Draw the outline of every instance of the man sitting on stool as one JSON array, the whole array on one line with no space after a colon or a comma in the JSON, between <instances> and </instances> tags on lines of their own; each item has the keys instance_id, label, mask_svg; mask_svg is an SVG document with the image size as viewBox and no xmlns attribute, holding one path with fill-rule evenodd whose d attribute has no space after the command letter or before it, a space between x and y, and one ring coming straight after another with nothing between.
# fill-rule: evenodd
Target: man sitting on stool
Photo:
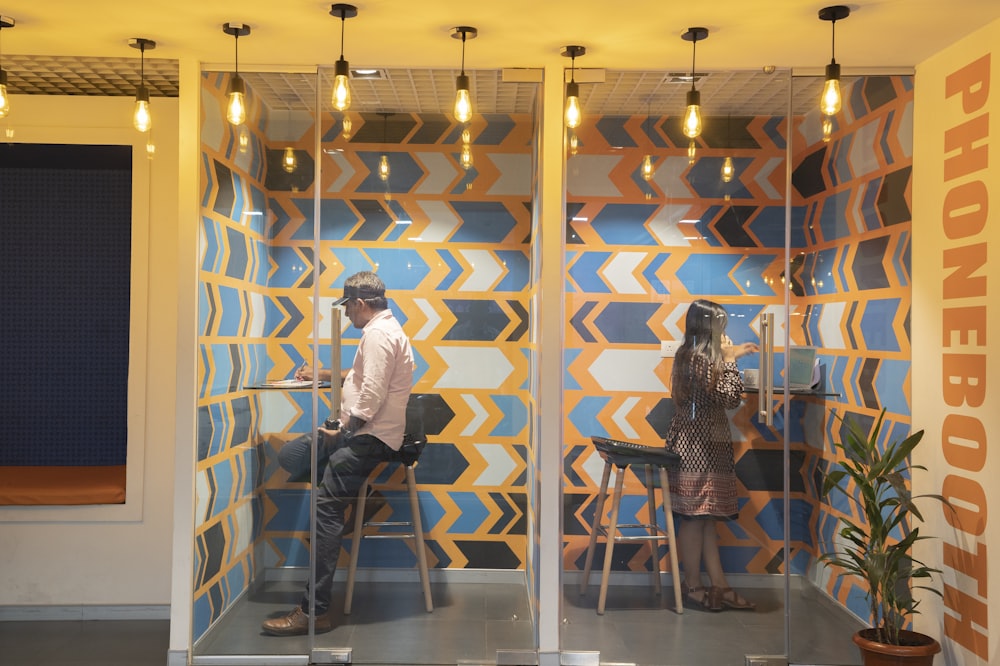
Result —
<instances>
[{"instance_id":1,"label":"man sitting on stool","mask_svg":"<svg viewBox=\"0 0 1000 666\"><path fill-rule=\"evenodd\" d=\"M320 428L320 432L333 447L317 491L315 586L315 629L317 633L332 630L332 623L327 614L331 604L332 586L345 526L345 510L357 497L359 491L374 468L381 462L390 460L402 444L405 426L406 408L412 386L414 359L409 340L388 307L383 281L372 272L361 272L346 278L343 297L334 304L343 305L352 324L363 331L352 366L344 381L339 429ZM284 636L307 634L308 630L309 595L307 590L301 603L289 613L263 622L262 629L266 634Z\"/></svg>"}]
</instances>

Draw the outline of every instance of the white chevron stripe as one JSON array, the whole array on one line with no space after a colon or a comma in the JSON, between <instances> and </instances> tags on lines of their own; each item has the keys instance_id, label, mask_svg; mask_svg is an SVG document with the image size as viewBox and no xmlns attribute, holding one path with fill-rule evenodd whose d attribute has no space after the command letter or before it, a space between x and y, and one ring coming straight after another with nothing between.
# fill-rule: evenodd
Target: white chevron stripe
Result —
<instances>
[{"instance_id":1,"label":"white chevron stripe","mask_svg":"<svg viewBox=\"0 0 1000 666\"><path fill-rule=\"evenodd\" d=\"M423 340L428 338L433 332L442 319L437 313L432 305L425 299L415 298L414 302L426 317L427 321L423 327L414 335L412 339L417 340Z\"/></svg>"},{"instance_id":2,"label":"white chevron stripe","mask_svg":"<svg viewBox=\"0 0 1000 666\"><path fill-rule=\"evenodd\" d=\"M420 239L425 242L444 242L462 222L445 202L419 201L418 205L425 215L430 221L426 228L422 231Z\"/></svg>"},{"instance_id":3,"label":"white chevron stripe","mask_svg":"<svg viewBox=\"0 0 1000 666\"><path fill-rule=\"evenodd\" d=\"M488 292L502 275L506 269L493 253L487 250L465 250L460 253L473 270L471 275L467 277L458 291L465 291Z\"/></svg>"},{"instance_id":4,"label":"white chevron stripe","mask_svg":"<svg viewBox=\"0 0 1000 666\"><path fill-rule=\"evenodd\" d=\"M605 462L595 450L591 448L589 454L584 454L586 457L584 461L580 466L582 473L588 477L592 487L600 487L605 465Z\"/></svg>"},{"instance_id":5,"label":"white chevron stripe","mask_svg":"<svg viewBox=\"0 0 1000 666\"><path fill-rule=\"evenodd\" d=\"M236 524L239 526L237 538L234 541L232 548L234 557L238 553L246 552L251 545L251 539L254 533L253 506L251 502L247 501L242 501L234 511ZM244 470L242 474L247 474L248 470Z\"/></svg>"},{"instance_id":6,"label":"white chevron stripe","mask_svg":"<svg viewBox=\"0 0 1000 666\"><path fill-rule=\"evenodd\" d=\"M766 197L770 199L783 200L784 198L783 194L774 187L768 177L780 166L783 170L785 162L784 158L772 157L764 166L757 175L754 181L761 189Z\"/></svg>"},{"instance_id":7,"label":"white chevron stripe","mask_svg":"<svg viewBox=\"0 0 1000 666\"><path fill-rule=\"evenodd\" d=\"M476 389L486 389L495 390L504 384L513 372L514 368L502 351L494 347L480 346L450 347L440 346L434 349L441 357L447 368L435 384L435 388Z\"/></svg>"},{"instance_id":8,"label":"white chevron stripe","mask_svg":"<svg viewBox=\"0 0 1000 666\"><path fill-rule=\"evenodd\" d=\"M614 292L618 294L645 294L646 290L641 282L635 277L634 272L647 254L637 252L617 252L606 266L599 271L609 282Z\"/></svg>"},{"instance_id":9,"label":"white chevron stripe","mask_svg":"<svg viewBox=\"0 0 1000 666\"><path fill-rule=\"evenodd\" d=\"M685 247L690 246L690 241L685 239L685 233L678 228L678 223L687 218L691 206L681 205L668 205L662 207L648 223L648 227L650 231L662 246L671 247Z\"/></svg>"},{"instance_id":10,"label":"white chevron stripe","mask_svg":"<svg viewBox=\"0 0 1000 666\"><path fill-rule=\"evenodd\" d=\"M414 157L422 164L427 175L415 190L416 194L446 194L460 171L453 161L449 160L447 156L441 153L433 153L417 152Z\"/></svg>"},{"instance_id":11,"label":"white chevron stripe","mask_svg":"<svg viewBox=\"0 0 1000 666\"><path fill-rule=\"evenodd\" d=\"M820 345L826 348L837 349L847 349L841 326L847 306L847 302L831 303L823 303L821 319L818 327L821 338Z\"/></svg>"},{"instance_id":12,"label":"white chevron stripe","mask_svg":"<svg viewBox=\"0 0 1000 666\"><path fill-rule=\"evenodd\" d=\"M571 195L594 197L620 198L623 193L614 184L610 176L611 171L616 167L621 160L621 156L613 155L577 155L570 158L567 164L567 193Z\"/></svg>"},{"instance_id":13,"label":"white chevron stripe","mask_svg":"<svg viewBox=\"0 0 1000 666\"><path fill-rule=\"evenodd\" d=\"M683 175L689 166L687 157L681 156L673 156L659 160L656 164L653 180L666 196L678 196L686 198L692 190Z\"/></svg>"},{"instance_id":14,"label":"white chevron stripe","mask_svg":"<svg viewBox=\"0 0 1000 666\"><path fill-rule=\"evenodd\" d=\"M517 464L502 445L478 443L474 445L487 464L486 468L480 476L474 481L473 486L501 486L516 468Z\"/></svg>"},{"instance_id":15,"label":"white chevron stripe","mask_svg":"<svg viewBox=\"0 0 1000 666\"><path fill-rule=\"evenodd\" d=\"M461 394L462 398L473 412L474 416L465 427L461 433L462 436L474 436L478 431L482 424L487 420L489 413L481 404L475 396L467 394Z\"/></svg>"},{"instance_id":16,"label":"white chevron stripe","mask_svg":"<svg viewBox=\"0 0 1000 666\"><path fill-rule=\"evenodd\" d=\"M652 350L608 349L602 352L588 370L602 389L609 391L626 391L630 393L647 392L663 393L668 389L654 372L661 361L659 349Z\"/></svg>"},{"instance_id":17,"label":"white chevron stripe","mask_svg":"<svg viewBox=\"0 0 1000 666\"><path fill-rule=\"evenodd\" d=\"M622 431L624 438L633 440L638 439L639 435L628 421L628 416L632 409L639 401L639 397L632 397L625 400L619 409L616 410L612 416L612 420Z\"/></svg>"},{"instance_id":18,"label":"white chevron stripe","mask_svg":"<svg viewBox=\"0 0 1000 666\"><path fill-rule=\"evenodd\" d=\"M265 300L263 294L257 293L250 293L250 325L248 335L253 338L260 338L264 337L264 332L266 312ZM264 256L263 260L267 260Z\"/></svg>"},{"instance_id":19,"label":"white chevron stripe","mask_svg":"<svg viewBox=\"0 0 1000 666\"><path fill-rule=\"evenodd\" d=\"M196 506L195 513L196 527L200 527L205 522L211 495L207 478L207 470L203 469L196 474Z\"/></svg>"},{"instance_id":20,"label":"white chevron stripe","mask_svg":"<svg viewBox=\"0 0 1000 666\"><path fill-rule=\"evenodd\" d=\"M261 415L260 430L262 434L285 432L293 421L299 417L300 412L297 405L289 396L287 391L281 390L260 390Z\"/></svg>"},{"instance_id":21,"label":"white chevron stripe","mask_svg":"<svg viewBox=\"0 0 1000 666\"><path fill-rule=\"evenodd\" d=\"M338 192L342 191L348 181L353 178L357 171L351 163L342 152L336 151L326 153L336 165L340 172L328 188L326 192Z\"/></svg>"},{"instance_id":22,"label":"white chevron stripe","mask_svg":"<svg viewBox=\"0 0 1000 666\"><path fill-rule=\"evenodd\" d=\"M491 153L487 157L496 167L501 174L489 189L487 195L509 195L530 196L531 179L527 175L531 173L531 155L527 154Z\"/></svg>"},{"instance_id":23,"label":"white chevron stripe","mask_svg":"<svg viewBox=\"0 0 1000 666\"><path fill-rule=\"evenodd\" d=\"M671 333L673 340L683 341L684 332L679 323L685 318L689 303L676 303L669 311L663 322L664 328Z\"/></svg>"}]
</instances>

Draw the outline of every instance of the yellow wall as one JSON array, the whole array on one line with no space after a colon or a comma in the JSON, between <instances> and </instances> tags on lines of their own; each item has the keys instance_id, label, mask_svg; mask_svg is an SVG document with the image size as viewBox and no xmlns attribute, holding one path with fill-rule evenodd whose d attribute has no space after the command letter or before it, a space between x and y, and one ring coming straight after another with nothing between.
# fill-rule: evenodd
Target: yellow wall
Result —
<instances>
[{"instance_id":1,"label":"yellow wall","mask_svg":"<svg viewBox=\"0 0 1000 666\"><path fill-rule=\"evenodd\" d=\"M56 606L65 617L86 605L153 606L146 614L165 617L170 598L176 355L177 324L178 114L177 99L153 100L155 160L145 158L145 138L130 127L132 98L15 96L6 124L15 129L14 142L133 144L133 228L132 333L129 378L127 504L104 507L13 507L0 509L0 606ZM58 419L58 405L53 405L52 420Z\"/></svg>"},{"instance_id":2,"label":"yellow wall","mask_svg":"<svg viewBox=\"0 0 1000 666\"><path fill-rule=\"evenodd\" d=\"M915 492L941 494L952 500L953 512L930 505L925 533L942 537L922 544L922 560L943 569L944 600L927 594L915 627L942 640L944 664L998 664L997 646L996 601L991 612L989 599L1000 600L1000 586L989 577L989 555L997 561L999 530L990 524L990 505L996 510L1000 496L996 481L1000 467L1000 414L996 381L1000 376L1000 355L990 351L1000 332L999 267L990 241L1000 243L1000 220L990 214L990 203L1000 204L1000 164L997 160L1000 128L1000 22L994 22L918 66L916 73L913 217L913 428L927 431L915 459L930 470L915 477Z\"/></svg>"}]
</instances>

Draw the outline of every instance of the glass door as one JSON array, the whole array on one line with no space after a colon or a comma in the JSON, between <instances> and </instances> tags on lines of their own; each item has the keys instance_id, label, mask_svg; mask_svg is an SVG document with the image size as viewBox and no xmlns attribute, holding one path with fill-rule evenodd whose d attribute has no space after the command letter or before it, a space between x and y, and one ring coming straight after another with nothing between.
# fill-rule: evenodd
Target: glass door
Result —
<instances>
[{"instance_id":1,"label":"glass door","mask_svg":"<svg viewBox=\"0 0 1000 666\"><path fill-rule=\"evenodd\" d=\"M796 374L796 361L815 355L812 394L791 400L792 455L800 472L793 476L793 491L801 521L792 538L800 587L794 591L790 626L791 655L795 663L861 664L860 655L850 635L870 624L861 581L845 576L815 560L818 555L838 550L838 517L858 519L854 508L842 500L832 501L819 496L823 475L838 459L832 442L840 441L843 419L852 419L866 432L885 408L884 432L906 432L911 421L909 374L911 361L909 337L910 287L910 183L912 160L913 76L844 77L842 110L832 118L821 116L818 106L822 80L813 76L793 78L793 98L802 100L791 141L794 165L792 196L791 351L800 355L789 359L789 374ZM811 630L816 625L837 639L832 645Z\"/></svg>"},{"instance_id":2,"label":"glass door","mask_svg":"<svg viewBox=\"0 0 1000 666\"><path fill-rule=\"evenodd\" d=\"M607 71L604 82L583 87L584 124L567 136L567 201L564 432L564 550L563 651L599 657L600 661L641 664L743 663L748 656L781 658L786 654L787 575L794 564L787 549L785 460L787 445L781 416L786 411L782 393L767 401L758 394L768 379L761 371L761 323L763 316L776 322L775 329L784 331L790 77L788 72L711 72L700 77L703 130L700 136L689 140L679 122L691 81L673 81L661 72ZM725 324L724 332L740 353L732 365L720 367L720 388L707 392L688 379L671 382L682 358L690 311ZM655 522L661 530L670 531L657 477L650 485L643 467L601 448L612 443L640 444L662 452L666 438L681 460L669 462L676 565L664 534L651 556L650 541L631 539L649 532L636 526ZM622 537L607 556L612 528ZM718 323L700 331L721 336ZM699 372L695 364L680 365L688 375ZM657 572L663 590L658 593L650 572ZM687 347L700 345L694 328ZM631 92L628 103L617 97L621 90Z\"/></svg>"}]
</instances>

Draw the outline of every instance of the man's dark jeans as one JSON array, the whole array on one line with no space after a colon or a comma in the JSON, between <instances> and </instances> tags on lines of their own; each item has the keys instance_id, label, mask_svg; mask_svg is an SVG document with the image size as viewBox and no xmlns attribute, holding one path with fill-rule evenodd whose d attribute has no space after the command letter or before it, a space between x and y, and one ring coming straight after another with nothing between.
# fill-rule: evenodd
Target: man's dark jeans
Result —
<instances>
[{"instance_id":1,"label":"man's dark jeans","mask_svg":"<svg viewBox=\"0 0 1000 666\"><path fill-rule=\"evenodd\" d=\"M345 512L347 507L356 501L359 491L374 468L381 462L391 460L395 452L374 436L361 434L345 442L338 437L337 447L331 454L317 490L315 586L315 615L322 615L328 611L331 601L333 582L345 527ZM307 591L301 605L304 611L309 612L309 596Z\"/></svg>"}]
</instances>

